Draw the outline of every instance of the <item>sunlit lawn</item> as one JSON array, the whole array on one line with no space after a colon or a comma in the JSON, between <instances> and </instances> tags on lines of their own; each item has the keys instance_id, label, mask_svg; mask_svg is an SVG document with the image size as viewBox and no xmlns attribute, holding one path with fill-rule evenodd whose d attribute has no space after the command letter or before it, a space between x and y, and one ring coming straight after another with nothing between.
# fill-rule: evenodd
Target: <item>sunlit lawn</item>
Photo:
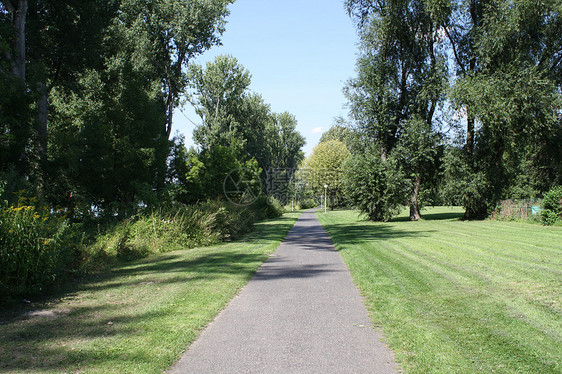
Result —
<instances>
[{"instance_id":1,"label":"sunlit lawn","mask_svg":"<svg viewBox=\"0 0 562 374\"><path fill-rule=\"evenodd\" d=\"M562 228L519 223L488 221L461 221L462 209L432 208L424 211L426 220L411 223L403 218L387 223L366 222L354 211L336 211L317 214L348 266L356 283L366 299L374 324L381 327L388 343L406 372L417 373L460 373L483 372L528 373L562 373Z\"/></svg>"},{"instance_id":2,"label":"sunlit lawn","mask_svg":"<svg viewBox=\"0 0 562 374\"><path fill-rule=\"evenodd\" d=\"M211 247L172 252L115 268L109 274L78 283L73 290L63 294L57 299L42 303L34 303L27 308L35 314L24 314L4 311L0 317L0 372L85 372L160 373L174 363L198 334L247 282L258 267L273 252L295 222L299 213L288 213L282 218L257 224L254 232L241 241Z\"/></svg>"}]
</instances>

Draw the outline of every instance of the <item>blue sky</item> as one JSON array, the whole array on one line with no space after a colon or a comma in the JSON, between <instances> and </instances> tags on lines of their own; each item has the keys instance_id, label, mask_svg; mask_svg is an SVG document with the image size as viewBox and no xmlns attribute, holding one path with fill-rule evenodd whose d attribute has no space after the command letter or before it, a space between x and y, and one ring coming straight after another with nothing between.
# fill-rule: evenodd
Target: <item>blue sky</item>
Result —
<instances>
[{"instance_id":1,"label":"blue sky","mask_svg":"<svg viewBox=\"0 0 562 374\"><path fill-rule=\"evenodd\" d=\"M194 62L204 64L219 55L226 54L234 56L252 75L251 91L261 94L265 102L270 104L273 112L289 112L297 118L299 131L306 139L305 153L309 154L320 138L321 132L328 129L336 116L347 116L342 88L347 80L355 75L356 47L357 36L351 20L344 9L343 0L239 0L230 6L230 14L222 40L222 46L212 48ZM194 126L190 120L198 124L202 121L187 103L182 112L176 111L172 130L185 134L187 144L191 145L191 137Z\"/></svg>"}]
</instances>

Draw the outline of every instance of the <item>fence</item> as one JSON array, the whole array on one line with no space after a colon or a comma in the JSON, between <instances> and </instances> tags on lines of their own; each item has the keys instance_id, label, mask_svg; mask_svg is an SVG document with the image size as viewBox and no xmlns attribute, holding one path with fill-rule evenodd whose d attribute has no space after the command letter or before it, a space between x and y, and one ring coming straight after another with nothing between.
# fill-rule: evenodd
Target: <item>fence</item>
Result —
<instances>
[{"instance_id":1,"label":"fence","mask_svg":"<svg viewBox=\"0 0 562 374\"><path fill-rule=\"evenodd\" d=\"M538 217L540 212L540 205L541 201L537 199L525 199L519 200L509 199L500 201L492 215L492 219L506 220L515 219L520 219L524 220L535 217Z\"/></svg>"}]
</instances>

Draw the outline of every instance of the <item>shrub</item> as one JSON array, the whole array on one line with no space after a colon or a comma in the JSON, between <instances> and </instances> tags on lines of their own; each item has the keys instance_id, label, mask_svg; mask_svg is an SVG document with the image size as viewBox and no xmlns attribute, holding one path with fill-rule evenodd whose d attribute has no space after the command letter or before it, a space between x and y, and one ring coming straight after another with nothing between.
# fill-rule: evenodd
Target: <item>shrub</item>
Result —
<instances>
[{"instance_id":1,"label":"shrub","mask_svg":"<svg viewBox=\"0 0 562 374\"><path fill-rule=\"evenodd\" d=\"M66 241L67 226L65 221L54 217L48 213L40 214L33 206L22 206L18 207L8 207L0 211L0 293L10 295L36 294L56 284L64 273L66 263L69 259L68 247Z\"/></svg>"},{"instance_id":2,"label":"shrub","mask_svg":"<svg viewBox=\"0 0 562 374\"><path fill-rule=\"evenodd\" d=\"M149 254L216 244L225 241L229 241L240 237L251 230L256 221L280 216L283 212L279 202L274 199L262 196L254 204L247 206L240 206L219 200L215 200L193 205L169 205L145 212L119 223L97 238L85 251L85 255L81 267L81 271L90 272L98 270L117 259L126 261L143 257Z\"/></svg>"},{"instance_id":3,"label":"shrub","mask_svg":"<svg viewBox=\"0 0 562 374\"><path fill-rule=\"evenodd\" d=\"M247 209L254 212L258 220L265 219L270 219L279 217L283 214L284 210L282 205L280 201L273 197L261 194L254 203L250 205Z\"/></svg>"},{"instance_id":4,"label":"shrub","mask_svg":"<svg viewBox=\"0 0 562 374\"><path fill-rule=\"evenodd\" d=\"M310 198L302 200L299 202L301 209L309 209L314 208L319 206L319 204L316 200L312 198Z\"/></svg>"},{"instance_id":5,"label":"shrub","mask_svg":"<svg viewBox=\"0 0 562 374\"><path fill-rule=\"evenodd\" d=\"M553 225L558 221L562 221L562 185L554 187L544 195L542 206L541 216L544 224L547 225Z\"/></svg>"},{"instance_id":6,"label":"shrub","mask_svg":"<svg viewBox=\"0 0 562 374\"><path fill-rule=\"evenodd\" d=\"M358 208L373 221L387 221L398 212L404 201L403 196L407 196L404 182L405 178L401 175L399 170L393 165L391 160L384 162L380 156L380 152L375 149L371 152L355 156L348 159L345 164L344 171L344 191L350 203Z\"/></svg>"}]
</instances>

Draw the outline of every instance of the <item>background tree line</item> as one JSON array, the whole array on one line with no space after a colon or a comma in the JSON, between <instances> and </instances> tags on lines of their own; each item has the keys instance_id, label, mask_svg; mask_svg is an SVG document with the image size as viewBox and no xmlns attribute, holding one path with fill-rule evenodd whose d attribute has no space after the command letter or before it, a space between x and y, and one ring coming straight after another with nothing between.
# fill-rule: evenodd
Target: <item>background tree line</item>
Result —
<instances>
[{"instance_id":1,"label":"background tree line","mask_svg":"<svg viewBox=\"0 0 562 374\"><path fill-rule=\"evenodd\" d=\"M296 119L288 113L274 114L260 96L249 92L250 74L232 57L220 57L204 69L192 64L193 59L220 42L220 37L224 30L231 0L108 0L81 1L29 0L3 0L0 4L0 87L3 93L0 99L0 178L5 181L4 198L14 203L15 192L24 190L47 205L65 210L70 218L92 213L92 208L106 215L125 215L141 203L152 205L171 200L190 203L220 196L225 172L244 164L264 170L271 166L288 166L300 163L304 139L295 131ZM187 97L195 106L204 123L194 133L198 149L186 150L180 138L171 138L174 109L183 104Z\"/></svg>"},{"instance_id":2,"label":"background tree line","mask_svg":"<svg viewBox=\"0 0 562 374\"><path fill-rule=\"evenodd\" d=\"M352 154L345 168L345 184L350 200L374 220L387 220L402 204L410 205L410 219L420 219L420 205L424 203L445 203L465 206L467 219L486 217L500 199L539 197L554 186L562 184L562 70L562 4L559 0L535 1L477 0L347 0L345 4L356 25L360 40L360 52L357 64L357 77L349 81L345 89L349 104L353 139L348 146Z\"/></svg>"}]
</instances>

